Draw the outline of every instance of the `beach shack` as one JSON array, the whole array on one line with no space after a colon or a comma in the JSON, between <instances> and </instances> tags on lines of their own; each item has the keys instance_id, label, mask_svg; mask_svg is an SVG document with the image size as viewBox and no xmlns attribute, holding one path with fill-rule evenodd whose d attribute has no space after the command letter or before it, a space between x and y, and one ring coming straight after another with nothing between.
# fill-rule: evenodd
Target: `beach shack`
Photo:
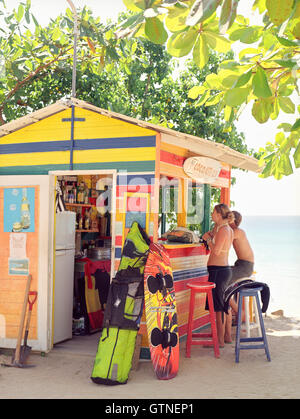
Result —
<instances>
[{"instance_id":1,"label":"beach shack","mask_svg":"<svg viewBox=\"0 0 300 419\"><path fill-rule=\"evenodd\" d=\"M171 224L192 229L201 234L210 228L211 188L220 188L220 201L229 205L230 193L231 167L235 167L256 172L260 170L256 159L235 151L224 145L99 108L81 100L73 98L59 101L0 127L0 348L15 348L27 275L32 274L31 290L38 291L38 299L33 308L28 344L36 351L49 352L59 340L56 332L66 321L72 337L72 330L77 301L73 296L82 289L81 278L88 259L99 265L111 281L118 269L124 240L133 221L138 221L153 241L159 241ZM187 334L189 293L185 283L194 278L207 277L207 251L203 243L174 243L163 241L171 260L174 276L180 339ZM74 248L70 258L60 264L56 244L59 197L64 201L67 212L74 213ZM200 297L195 315L195 326L200 327L208 323L208 316ZM145 320L144 316L141 323L142 345L141 357L149 357ZM71 266L74 277L68 283L61 273L66 271ZM64 311L68 299L70 306L67 317ZM90 333L97 329L97 325L90 328ZM58 292L63 283L64 291Z\"/></svg>"}]
</instances>

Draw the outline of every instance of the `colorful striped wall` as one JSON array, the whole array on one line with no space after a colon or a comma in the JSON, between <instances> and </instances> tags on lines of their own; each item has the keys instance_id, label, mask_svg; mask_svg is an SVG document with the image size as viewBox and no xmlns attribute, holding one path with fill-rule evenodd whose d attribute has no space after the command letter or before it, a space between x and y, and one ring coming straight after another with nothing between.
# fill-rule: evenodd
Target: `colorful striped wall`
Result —
<instances>
[{"instance_id":1,"label":"colorful striped wall","mask_svg":"<svg viewBox=\"0 0 300 419\"><path fill-rule=\"evenodd\" d=\"M155 171L155 160L156 132L118 119L111 118L89 110L75 107L74 137L73 146L73 170L100 170L107 169L126 170L130 172ZM71 115L72 109L70 108L41 120L0 138L0 175L48 174L49 170L70 170L71 149L72 145L71 136Z\"/></svg>"},{"instance_id":2,"label":"colorful striped wall","mask_svg":"<svg viewBox=\"0 0 300 419\"><path fill-rule=\"evenodd\" d=\"M155 173L118 173L117 178L116 203L115 243L115 273L119 267L123 244L129 229L126 225L126 214L128 217L128 212L136 210L143 212L145 208L142 200L147 201L148 207L145 216L146 221L145 230L152 241L153 239L155 216L153 209L155 204L154 199L154 187ZM128 209L128 203L130 207Z\"/></svg>"},{"instance_id":3,"label":"colorful striped wall","mask_svg":"<svg viewBox=\"0 0 300 419\"><path fill-rule=\"evenodd\" d=\"M187 335L187 329L189 309L189 302L190 292L186 285L190 281L200 278L207 281L208 275L206 266L208 256L205 247L201 244L178 244L176 245L164 244L170 258L171 265L173 272L174 284L176 300L179 331L179 336L181 340ZM194 329L200 328L208 323L208 313L205 309L205 294L197 294L196 299L194 318ZM142 334L141 353L141 358L150 359L150 354L147 333L146 317L145 319L145 312L142 317L140 329L139 333Z\"/></svg>"}]
</instances>

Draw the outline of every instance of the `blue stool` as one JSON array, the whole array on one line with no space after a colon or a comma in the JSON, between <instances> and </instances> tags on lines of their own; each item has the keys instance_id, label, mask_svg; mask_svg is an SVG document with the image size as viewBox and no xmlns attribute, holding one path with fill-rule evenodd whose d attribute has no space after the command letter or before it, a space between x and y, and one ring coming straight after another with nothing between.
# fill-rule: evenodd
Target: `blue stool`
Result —
<instances>
[{"instance_id":1,"label":"blue stool","mask_svg":"<svg viewBox=\"0 0 300 419\"><path fill-rule=\"evenodd\" d=\"M236 333L235 358L235 362L238 363L239 359L240 349L265 349L265 351L268 361L271 361L265 330L259 298L259 293L264 287L256 287L254 288L247 288L241 289L239 293L238 312L238 317ZM242 307L243 297L249 297L251 296L255 297L256 301L262 337L254 337L240 338L241 331L242 315ZM245 342L264 342L260 344L254 344L246 345L248 344L240 345Z\"/></svg>"}]
</instances>

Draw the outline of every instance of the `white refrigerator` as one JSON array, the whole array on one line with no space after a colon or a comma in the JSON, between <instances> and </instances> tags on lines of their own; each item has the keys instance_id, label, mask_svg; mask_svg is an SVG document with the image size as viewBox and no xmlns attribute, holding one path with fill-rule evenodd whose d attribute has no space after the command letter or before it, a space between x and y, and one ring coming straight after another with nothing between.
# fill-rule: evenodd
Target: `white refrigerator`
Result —
<instances>
[{"instance_id":1,"label":"white refrigerator","mask_svg":"<svg viewBox=\"0 0 300 419\"><path fill-rule=\"evenodd\" d=\"M64 211L56 214L55 256L55 271L54 294L54 333L53 344L72 338L73 299L74 285L74 272L75 250L75 222L76 216L75 212Z\"/></svg>"}]
</instances>

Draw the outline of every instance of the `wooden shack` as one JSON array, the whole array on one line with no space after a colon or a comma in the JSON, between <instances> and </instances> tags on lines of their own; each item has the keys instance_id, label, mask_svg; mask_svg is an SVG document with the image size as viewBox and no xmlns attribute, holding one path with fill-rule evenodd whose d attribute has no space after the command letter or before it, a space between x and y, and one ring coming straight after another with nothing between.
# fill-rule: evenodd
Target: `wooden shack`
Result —
<instances>
[{"instance_id":1,"label":"wooden shack","mask_svg":"<svg viewBox=\"0 0 300 419\"><path fill-rule=\"evenodd\" d=\"M122 246L131 222L136 220L142 223L151 240L158 241L164 229L168 228L168 221L165 216L164 207L172 202L173 207L167 210L174 215L176 225L183 227L192 224L188 212L190 188L198 188L200 214L197 222L203 232L209 228L210 212L210 192L212 187L221 188L221 202L230 203L231 167L259 172L258 160L233 150L224 145L102 109L75 98L69 100L62 100L0 127L0 299L0 347L11 348L15 346L27 274L31 273L33 278L31 289L38 290L38 300L34 308L28 342L34 350L48 352L53 346L55 307L55 224L56 180L70 176L83 177L109 178L111 194L109 237L111 241L111 261L110 278L114 276L120 261ZM174 274L180 336L184 337L187 331L188 304L189 294L186 284L189 279L207 276L206 264L207 254L205 247L201 243L184 244L163 242L169 253ZM18 194L20 200L24 189L30 201L31 225L29 229L18 230L17 221L10 218L17 204L13 197ZM194 168L184 169L185 162L193 157L205 158L209 162L217 162L217 175L202 171L201 184ZM204 306L204 301L200 301L195 316L197 327L206 324L208 318ZM140 328L143 338L144 357L147 357L147 342L144 318ZM90 234L99 232L91 229Z\"/></svg>"}]
</instances>

